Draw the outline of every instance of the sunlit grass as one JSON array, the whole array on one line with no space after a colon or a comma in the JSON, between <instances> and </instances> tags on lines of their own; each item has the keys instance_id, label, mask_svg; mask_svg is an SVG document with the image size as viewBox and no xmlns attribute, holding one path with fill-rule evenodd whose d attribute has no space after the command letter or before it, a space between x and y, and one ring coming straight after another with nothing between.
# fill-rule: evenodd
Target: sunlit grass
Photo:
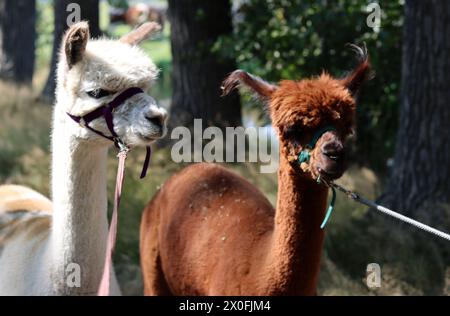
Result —
<instances>
[{"instance_id":1,"label":"sunlit grass","mask_svg":"<svg viewBox=\"0 0 450 316\"><path fill-rule=\"evenodd\" d=\"M51 108L48 104L39 103L28 88L18 88L9 84L0 83L0 95L2 95L0 107L0 183L18 183L27 185L47 195L49 192L48 181L49 159L49 132L51 113Z\"/></svg>"}]
</instances>

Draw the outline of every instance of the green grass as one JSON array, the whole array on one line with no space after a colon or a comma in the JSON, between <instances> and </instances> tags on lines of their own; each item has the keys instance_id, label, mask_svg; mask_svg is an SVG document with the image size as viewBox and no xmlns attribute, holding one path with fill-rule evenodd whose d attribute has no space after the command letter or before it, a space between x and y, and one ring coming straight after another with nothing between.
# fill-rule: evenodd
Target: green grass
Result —
<instances>
[{"instance_id":1,"label":"green grass","mask_svg":"<svg viewBox=\"0 0 450 316\"><path fill-rule=\"evenodd\" d=\"M154 39L155 40L144 42L142 45L142 47L148 54L157 65L162 68L165 68L169 66L171 62L171 51L169 39L168 37L163 35L162 37Z\"/></svg>"},{"instance_id":2,"label":"green grass","mask_svg":"<svg viewBox=\"0 0 450 316\"><path fill-rule=\"evenodd\" d=\"M0 92L3 101L0 106L0 183L20 183L31 187L47 195L49 194L48 175L50 157L49 150L49 129L51 113L51 109L47 104L39 103L35 100L35 97L28 88L18 88L11 85L2 83L0 86Z\"/></svg>"}]
</instances>

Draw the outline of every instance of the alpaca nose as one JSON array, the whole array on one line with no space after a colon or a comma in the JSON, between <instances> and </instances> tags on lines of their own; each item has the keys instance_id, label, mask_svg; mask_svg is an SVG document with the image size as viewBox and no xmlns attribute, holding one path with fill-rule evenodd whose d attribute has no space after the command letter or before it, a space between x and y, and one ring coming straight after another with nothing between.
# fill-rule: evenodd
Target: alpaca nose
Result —
<instances>
[{"instance_id":1,"label":"alpaca nose","mask_svg":"<svg viewBox=\"0 0 450 316\"><path fill-rule=\"evenodd\" d=\"M161 110L159 111L155 111L150 114L147 114L145 117L149 122L156 126L160 128L163 128L164 125L167 117L167 113L165 110Z\"/></svg>"},{"instance_id":2,"label":"alpaca nose","mask_svg":"<svg viewBox=\"0 0 450 316\"><path fill-rule=\"evenodd\" d=\"M340 162L343 160L344 156L344 148L341 142L331 141L333 142L328 142L323 144L321 149L322 155L324 155L326 158L335 162Z\"/></svg>"},{"instance_id":3,"label":"alpaca nose","mask_svg":"<svg viewBox=\"0 0 450 316\"><path fill-rule=\"evenodd\" d=\"M154 125L160 128L162 128L164 120L163 120L161 116L155 116L153 117L145 116L146 119Z\"/></svg>"}]
</instances>

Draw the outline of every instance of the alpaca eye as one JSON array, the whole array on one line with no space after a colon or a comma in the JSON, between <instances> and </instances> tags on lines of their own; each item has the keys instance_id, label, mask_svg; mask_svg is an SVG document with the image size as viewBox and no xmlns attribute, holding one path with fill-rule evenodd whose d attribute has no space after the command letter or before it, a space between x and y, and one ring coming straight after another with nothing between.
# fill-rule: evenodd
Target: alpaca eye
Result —
<instances>
[{"instance_id":1,"label":"alpaca eye","mask_svg":"<svg viewBox=\"0 0 450 316\"><path fill-rule=\"evenodd\" d=\"M86 92L88 96L93 97L91 98L99 99L112 94L115 93L107 90L101 89L95 89L87 92Z\"/></svg>"}]
</instances>

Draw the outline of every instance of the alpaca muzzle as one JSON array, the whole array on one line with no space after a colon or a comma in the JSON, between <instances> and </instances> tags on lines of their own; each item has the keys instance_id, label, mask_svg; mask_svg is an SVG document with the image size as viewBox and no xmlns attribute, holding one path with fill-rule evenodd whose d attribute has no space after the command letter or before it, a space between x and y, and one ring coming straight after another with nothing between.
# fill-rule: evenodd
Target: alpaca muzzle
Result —
<instances>
[{"instance_id":1,"label":"alpaca muzzle","mask_svg":"<svg viewBox=\"0 0 450 316\"><path fill-rule=\"evenodd\" d=\"M300 166L303 164L309 164L312 150L315 148L317 143L322 136L326 133L330 131L336 131L336 128L334 126L328 125L316 131L313 136L311 140L302 150L298 156L297 160ZM336 197L336 193L335 188L331 187L333 195L331 201L329 205L324 219L320 227L322 229L324 228L334 208L335 201ZM319 166L319 174L317 178L317 183L321 183L321 177L324 173L324 170L321 171ZM328 159L332 158L331 151L330 150L330 156L327 156L327 160ZM322 155L326 156L323 150L324 148L322 148ZM324 144L326 148L327 144Z\"/></svg>"},{"instance_id":2,"label":"alpaca muzzle","mask_svg":"<svg viewBox=\"0 0 450 316\"><path fill-rule=\"evenodd\" d=\"M332 131L336 131L335 127L334 127L330 125L322 128L316 131L313 136L309 143L304 147L298 156L297 160L299 164L305 163L309 163L310 161L311 153L312 151L315 147L318 141L322 136L324 134L327 132Z\"/></svg>"},{"instance_id":3,"label":"alpaca muzzle","mask_svg":"<svg viewBox=\"0 0 450 316\"><path fill-rule=\"evenodd\" d=\"M329 180L334 180L342 176L346 168L346 160L344 147L339 139L335 136L331 136L332 139L324 141L320 149L320 154L316 163L316 167L319 173L323 177L325 177Z\"/></svg>"}]
</instances>

